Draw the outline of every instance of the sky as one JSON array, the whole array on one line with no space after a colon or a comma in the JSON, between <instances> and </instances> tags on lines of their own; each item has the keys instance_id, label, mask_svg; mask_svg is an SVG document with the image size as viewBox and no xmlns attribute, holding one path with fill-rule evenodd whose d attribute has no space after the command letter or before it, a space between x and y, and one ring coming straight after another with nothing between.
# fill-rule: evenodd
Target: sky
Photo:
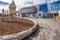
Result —
<instances>
[{"instance_id":1,"label":"sky","mask_svg":"<svg viewBox=\"0 0 60 40\"><path fill-rule=\"evenodd\" d=\"M23 5L27 2L33 2L35 4L42 3L46 1L44 0L14 0L17 6L18 5ZM2 1L10 3L13 1L11 0L0 0Z\"/></svg>"},{"instance_id":2,"label":"sky","mask_svg":"<svg viewBox=\"0 0 60 40\"><path fill-rule=\"evenodd\" d=\"M40 4L44 3L48 1L52 2L53 1L57 1L55 0L14 0L17 6L18 4L19 7L28 5L31 4L29 5L36 4ZM1 1L5 2L10 3L13 1L11 0L0 0Z\"/></svg>"},{"instance_id":3,"label":"sky","mask_svg":"<svg viewBox=\"0 0 60 40\"><path fill-rule=\"evenodd\" d=\"M14 0L17 6L18 4L20 7L23 6L31 4L31 5L34 4L38 4L45 3L47 1L51 1L49 2L55 1L57 0ZM13 1L11 0L0 0L1 1L5 2L10 3Z\"/></svg>"},{"instance_id":4,"label":"sky","mask_svg":"<svg viewBox=\"0 0 60 40\"><path fill-rule=\"evenodd\" d=\"M14 0L15 3L18 8L21 8L26 6L30 6L38 4L41 4L47 1L45 0ZM7 9L8 9L9 6L0 5L0 9L4 8ZM1 1L6 2L10 4L11 4L12 0L0 0Z\"/></svg>"},{"instance_id":5,"label":"sky","mask_svg":"<svg viewBox=\"0 0 60 40\"><path fill-rule=\"evenodd\" d=\"M41 2L50 1L58 1L56 0L14 0L15 2L22 3L28 1L40 2L41 4ZM7 2L10 3L13 1L11 0L0 0L1 1Z\"/></svg>"},{"instance_id":6,"label":"sky","mask_svg":"<svg viewBox=\"0 0 60 40\"><path fill-rule=\"evenodd\" d=\"M56 0L14 0L16 5L17 5L18 8L25 7L25 6L29 6L33 5L40 4L48 2L58 1ZM1 1L6 2L10 4L11 4L12 0L0 0ZM6 6L0 5L0 9L4 8L7 9L8 9L9 6Z\"/></svg>"}]
</instances>

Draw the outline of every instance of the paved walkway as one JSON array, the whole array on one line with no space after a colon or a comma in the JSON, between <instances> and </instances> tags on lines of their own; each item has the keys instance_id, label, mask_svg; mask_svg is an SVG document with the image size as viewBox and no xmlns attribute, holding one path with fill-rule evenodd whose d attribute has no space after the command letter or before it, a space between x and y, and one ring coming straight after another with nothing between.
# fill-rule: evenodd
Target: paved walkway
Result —
<instances>
[{"instance_id":1,"label":"paved walkway","mask_svg":"<svg viewBox=\"0 0 60 40\"><path fill-rule=\"evenodd\" d=\"M22 40L60 40L60 29L59 25L60 27L59 23L58 23L53 19L44 19L32 18L33 19L39 24L37 29L33 34L28 37Z\"/></svg>"}]
</instances>

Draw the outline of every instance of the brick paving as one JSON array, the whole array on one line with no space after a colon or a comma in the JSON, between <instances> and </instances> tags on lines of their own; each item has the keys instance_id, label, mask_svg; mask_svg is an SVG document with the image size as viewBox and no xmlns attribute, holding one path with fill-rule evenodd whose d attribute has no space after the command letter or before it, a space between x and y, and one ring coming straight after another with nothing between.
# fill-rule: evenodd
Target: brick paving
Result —
<instances>
[{"instance_id":1,"label":"brick paving","mask_svg":"<svg viewBox=\"0 0 60 40\"><path fill-rule=\"evenodd\" d=\"M39 25L37 29L33 34L28 37L22 40L60 40L60 26L59 28L60 24L58 23L53 19L46 19L38 18L40 19L36 18L31 18L34 19Z\"/></svg>"}]
</instances>

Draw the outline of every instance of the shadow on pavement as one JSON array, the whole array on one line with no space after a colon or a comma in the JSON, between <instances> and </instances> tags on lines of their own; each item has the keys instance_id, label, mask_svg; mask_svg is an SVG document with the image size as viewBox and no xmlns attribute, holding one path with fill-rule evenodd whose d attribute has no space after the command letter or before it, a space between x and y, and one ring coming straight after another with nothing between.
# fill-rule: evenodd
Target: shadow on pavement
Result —
<instances>
[{"instance_id":1,"label":"shadow on pavement","mask_svg":"<svg viewBox=\"0 0 60 40\"><path fill-rule=\"evenodd\" d=\"M40 29L39 25L37 25L37 29L34 31L36 32L34 32L29 36L21 40L31 40L35 37L37 37L40 31Z\"/></svg>"}]
</instances>

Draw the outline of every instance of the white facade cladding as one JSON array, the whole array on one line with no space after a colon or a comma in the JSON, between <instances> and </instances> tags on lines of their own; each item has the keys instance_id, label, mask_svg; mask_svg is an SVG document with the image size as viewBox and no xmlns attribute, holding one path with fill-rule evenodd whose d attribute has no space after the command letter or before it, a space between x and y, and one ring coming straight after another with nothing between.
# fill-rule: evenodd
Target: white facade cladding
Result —
<instances>
[{"instance_id":1,"label":"white facade cladding","mask_svg":"<svg viewBox=\"0 0 60 40\"><path fill-rule=\"evenodd\" d=\"M60 10L59 12L59 17L60 15Z\"/></svg>"},{"instance_id":2,"label":"white facade cladding","mask_svg":"<svg viewBox=\"0 0 60 40\"><path fill-rule=\"evenodd\" d=\"M56 0L49 1L47 2L47 10L46 11L47 11L47 13L46 12L42 12L43 16L47 17L46 16L48 17L51 18L51 17L54 18L54 17L59 15L60 16L60 14L58 14L58 11L60 11L60 1ZM40 13L40 11L38 13ZM42 4L43 5L43 4ZM45 8L45 7L44 8ZM40 9L41 10L41 9ZM48 11L47 10L48 10ZM60 12L59 13L60 13ZM44 14L43 13L44 13Z\"/></svg>"},{"instance_id":3,"label":"white facade cladding","mask_svg":"<svg viewBox=\"0 0 60 40\"><path fill-rule=\"evenodd\" d=\"M48 1L47 5L48 3L48 12L54 11L52 12L56 11L60 11L60 1L56 1L49 3Z\"/></svg>"}]
</instances>

